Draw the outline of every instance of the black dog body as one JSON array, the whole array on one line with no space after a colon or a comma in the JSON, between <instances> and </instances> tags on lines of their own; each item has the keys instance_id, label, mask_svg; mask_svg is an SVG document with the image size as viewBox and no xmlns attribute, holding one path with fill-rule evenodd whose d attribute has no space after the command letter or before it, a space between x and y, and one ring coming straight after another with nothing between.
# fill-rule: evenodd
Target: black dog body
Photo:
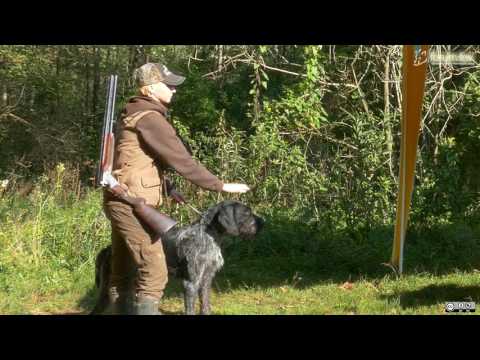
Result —
<instances>
[{"instance_id":1,"label":"black dog body","mask_svg":"<svg viewBox=\"0 0 480 360\"><path fill-rule=\"evenodd\" d=\"M224 201L209 209L192 225L181 227L175 227L162 237L162 241L168 269L170 274L183 280L185 307L185 313L191 315L195 314L195 305L198 298L200 299L201 309L201 314L210 314L211 309L209 298L212 282L216 274L225 265L219 243L222 237L226 235L250 238L256 235L263 225L263 220L254 214L251 209L239 202L233 201ZM96 285L99 289L99 298L92 314L102 313L108 302L108 295L110 268L111 247L109 246L98 254L96 264Z\"/></svg>"}]
</instances>

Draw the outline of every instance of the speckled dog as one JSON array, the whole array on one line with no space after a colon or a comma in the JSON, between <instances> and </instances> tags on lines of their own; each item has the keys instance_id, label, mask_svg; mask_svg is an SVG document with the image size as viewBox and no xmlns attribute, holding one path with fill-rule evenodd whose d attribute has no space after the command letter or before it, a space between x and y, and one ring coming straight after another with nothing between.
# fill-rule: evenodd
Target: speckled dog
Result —
<instances>
[{"instance_id":1,"label":"speckled dog","mask_svg":"<svg viewBox=\"0 0 480 360\"><path fill-rule=\"evenodd\" d=\"M253 238L263 226L264 221L252 212L250 208L239 202L233 201L224 201L209 209L194 224L183 227L174 227L162 238L162 242L170 274L183 279L185 308L185 313L189 315L195 314L195 305L198 297L200 299L201 309L201 314L205 315L210 314L211 308L209 299L212 282L216 274L222 267L224 262L219 243L220 239L225 235L238 236L245 238ZM99 289L99 297L92 314L102 313L108 302L108 288L110 273L111 249L109 245L101 251L97 257L96 266L96 285Z\"/></svg>"}]
</instances>

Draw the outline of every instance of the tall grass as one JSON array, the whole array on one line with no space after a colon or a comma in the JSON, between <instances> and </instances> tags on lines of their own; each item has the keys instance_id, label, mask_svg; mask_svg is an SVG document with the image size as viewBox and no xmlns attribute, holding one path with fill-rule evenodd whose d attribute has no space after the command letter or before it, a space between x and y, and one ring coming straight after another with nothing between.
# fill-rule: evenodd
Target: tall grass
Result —
<instances>
[{"instance_id":1,"label":"tall grass","mask_svg":"<svg viewBox=\"0 0 480 360\"><path fill-rule=\"evenodd\" d=\"M18 195L18 187L12 186L3 193L0 199L0 249L0 290L3 294L0 307L2 313L14 312L21 309L23 304L36 303L43 297L53 292L63 293L75 287L75 282L86 275L91 278L95 255L101 247L109 241L109 226L100 206L101 197L99 191L86 191L82 194L63 187L65 184L78 182L78 173L59 164L53 171L39 178L32 190L26 197Z\"/></svg>"},{"instance_id":2,"label":"tall grass","mask_svg":"<svg viewBox=\"0 0 480 360\"><path fill-rule=\"evenodd\" d=\"M309 222L307 216L301 210L268 204L254 204L255 210L267 220L267 226L255 241L243 242L237 239L228 239L224 245L226 265L215 281L213 298L214 312L220 314L286 314L439 313L443 301L470 299L480 301L480 226L470 223L445 224L427 227L412 227L407 237L405 275L400 281L382 263L388 261L391 251L393 227L382 225L370 228L361 233L341 230L334 231L318 222ZM20 184L8 186L0 195L0 314L24 314L80 312L90 309L95 298L94 279L94 260L99 250L109 242L110 231L109 224L102 211L100 190L80 186L79 176L74 167L59 164L53 170L36 180L30 194L20 195ZM179 283L172 278L162 305L163 311L178 313L183 309ZM198 216L185 207L171 205L167 210L182 223L188 223ZM196 192L195 205L202 209L225 197L214 193ZM193 198L193 187L181 187Z\"/></svg>"}]
</instances>

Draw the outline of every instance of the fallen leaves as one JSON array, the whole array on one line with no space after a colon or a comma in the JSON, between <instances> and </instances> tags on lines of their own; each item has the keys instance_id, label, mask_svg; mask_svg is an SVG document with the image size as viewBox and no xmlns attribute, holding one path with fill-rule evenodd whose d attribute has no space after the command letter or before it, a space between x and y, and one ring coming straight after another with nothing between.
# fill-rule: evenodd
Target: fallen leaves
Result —
<instances>
[{"instance_id":1,"label":"fallen leaves","mask_svg":"<svg viewBox=\"0 0 480 360\"><path fill-rule=\"evenodd\" d=\"M339 286L340 289L345 290L352 290L354 286L353 283L346 281L348 282L346 282Z\"/></svg>"}]
</instances>

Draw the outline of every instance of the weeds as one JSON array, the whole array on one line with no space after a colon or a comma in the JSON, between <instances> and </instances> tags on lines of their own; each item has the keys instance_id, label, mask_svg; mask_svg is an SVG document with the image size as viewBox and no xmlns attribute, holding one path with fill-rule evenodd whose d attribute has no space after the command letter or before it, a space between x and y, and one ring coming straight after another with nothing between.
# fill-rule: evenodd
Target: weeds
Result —
<instances>
[{"instance_id":1,"label":"weeds","mask_svg":"<svg viewBox=\"0 0 480 360\"><path fill-rule=\"evenodd\" d=\"M383 225L370 228L360 238L347 231L330 231L313 223L301 222L301 214L275 207L264 207L261 211L267 222L265 230L251 243L228 238L224 247L226 265L215 280L212 301L215 314L443 314L444 301L480 301L480 233L478 227L466 224L439 225L428 228L416 227L411 229L406 242L406 273L398 280L389 269L381 265L390 256L393 227ZM0 314L19 314L83 313L92 308L96 294L94 287L94 260L99 250L109 242L109 224L101 209L101 191L90 189L74 195L63 190L68 179L69 170L58 166L54 178L42 177L28 197L20 197L13 188L0 197ZM164 312L174 314L181 313L183 306L180 283L171 278L161 306ZM185 223L192 221L195 216L186 208L172 205L169 210ZM203 204L216 200L206 197Z\"/></svg>"}]
</instances>

